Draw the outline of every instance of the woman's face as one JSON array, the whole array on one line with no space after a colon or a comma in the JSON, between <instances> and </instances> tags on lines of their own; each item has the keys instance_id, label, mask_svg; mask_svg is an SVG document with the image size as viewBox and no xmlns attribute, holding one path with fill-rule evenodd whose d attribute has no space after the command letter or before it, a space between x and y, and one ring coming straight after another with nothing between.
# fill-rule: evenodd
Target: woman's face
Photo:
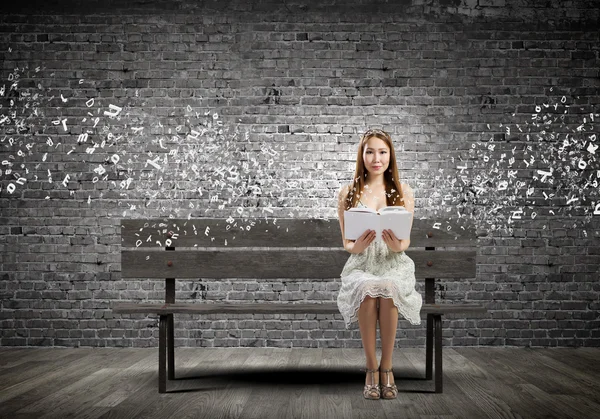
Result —
<instances>
[{"instance_id":1,"label":"woman's face","mask_svg":"<svg viewBox=\"0 0 600 419\"><path fill-rule=\"evenodd\" d=\"M363 159L365 167L369 174L376 175L383 175L388 168L390 151L386 143L381 139L374 136L367 141L363 153Z\"/></svg>"}]
</instances>

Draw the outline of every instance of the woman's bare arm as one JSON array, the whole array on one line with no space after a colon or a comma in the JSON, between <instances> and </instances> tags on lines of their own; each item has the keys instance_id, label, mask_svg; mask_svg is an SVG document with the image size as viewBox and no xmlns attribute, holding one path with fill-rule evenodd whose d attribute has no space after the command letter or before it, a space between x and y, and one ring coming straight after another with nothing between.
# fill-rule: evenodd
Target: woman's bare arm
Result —
<instances>
[{"instance_id":1,"label":"woman's bare arm","mask_svg":"<svg viewBox=\"0 0 600 419\"><path fill-rule=\"evenodd\" d=\"M338 194L338 218L339 218L342 237L344 249L351 253L354 246L354 240L346 240L344 233L344 221L345 201L347 197L349 190L349 185L344 185L340 190Z\"/></svg>"}]
</instances>

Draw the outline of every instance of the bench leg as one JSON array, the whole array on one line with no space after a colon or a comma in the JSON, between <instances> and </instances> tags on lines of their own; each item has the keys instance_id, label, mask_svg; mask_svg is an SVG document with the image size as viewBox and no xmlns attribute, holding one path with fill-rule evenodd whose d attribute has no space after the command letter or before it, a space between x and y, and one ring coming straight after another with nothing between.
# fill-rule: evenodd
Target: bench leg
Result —
<instances>
[{"instance_id":1,"label":"bench leg","mask_svg":"<svg viewBox=\"0 0 600 419\"><path fill-rule=\"evenodd\" d=\"M159 364L158 379L159 393L166 393L167 376L166 371L166 365L167 335L168 315L160 315L159 332Z\"/></svg>"},{"instance_id":2,"label":"bench leg","mask_svg":"<svg viewBox=\"0 0 600 419\"><path fill-rule=\"evenodd\" d=\"M431 381L432 377L433 355L433 315L428 313L427 316L426 342L426 379Z\"/></svg>"},{"instance_id":3,"label":"bench leg","mask_svg":"<svg viewBox=\"0 0 600 419\"><path fill-rule=\"evenodd\" d=\"M168 336L167 334L168 349L167 354L168 352L168 380L175 380L175 373L174 350L174 315L169 313L168 318Z\"/></svg>"},{"instance_id":4,"label":"bench leg","mask_svg":"<svg viewBox=\"0 0 600 419\"><path fill-rule=\"evenodd\" d=\"M443 386L442 355L442 324L441 315L434 315L435 337L435 393L443 393Z\"/></svg>"}]
</instances>

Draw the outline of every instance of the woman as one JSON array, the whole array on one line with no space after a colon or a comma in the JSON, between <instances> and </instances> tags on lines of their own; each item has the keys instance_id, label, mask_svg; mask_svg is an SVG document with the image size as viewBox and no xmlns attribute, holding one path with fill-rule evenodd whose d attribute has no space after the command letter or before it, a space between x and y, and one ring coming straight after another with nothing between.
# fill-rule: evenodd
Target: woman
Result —
<instances>
[{"instance_id":1,"label":"woman","mask_svg":"<svg viewBox=\"0 0 600 419\"><path fill-rule=\"evenodd\" d=\"M375 232L367 230L356 240L346 240L344 236L344 211L356 206L367 207L377 210L385 206L403 206L414 215L414 197L411 188L406 184L400 184L394 148L390 135L383 130L369 130L361 138L358 150L354 183L341 188L338 198L338 212L344 247L351 255L345 265L341 274L342 285L337 300L338 307L348 329L352 323L358 321L366 359L367 375L363 394L366 399L397 398L397 388L394 382L392 367L392 354L394 346L399 313L413 325L419 325L422 297L415 289L414 263L404 252L410 244L410 239L400 240L390 231L384 231L380 240L375 240ZM377 368L376 349L376 333L377 319L379 323L382 349L381 365ZM381 377L373 374L381 369Z\"/></svg>"}]
</instances>

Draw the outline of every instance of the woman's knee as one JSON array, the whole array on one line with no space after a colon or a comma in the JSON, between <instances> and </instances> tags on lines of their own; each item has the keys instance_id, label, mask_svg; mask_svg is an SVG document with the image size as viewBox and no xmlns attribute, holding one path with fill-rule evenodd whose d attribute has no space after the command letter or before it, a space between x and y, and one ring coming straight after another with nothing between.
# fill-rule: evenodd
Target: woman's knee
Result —
<instances>
[{"instance_id":1,"label":"woman's knee","mask_svg":"<svg viewBox=\"0 0 600 419\"><path fill-rule=\"evenodd\" d=\"M393 300L394 299L390 298L379 297L380 303L381 304L385 305L389 304L393 304Z\"/></svg>"},{"instance_id":2,"label":"woman's knee","mask_svg":"<svg viewBox=\"0 0 600 419\"><path fill-rule=\"evenodd\" d=\"M386 309L397 309L392 298L380 298L380 306Z\"/></svg>"},{"instance_id":3,"label":"woman's knee","mask_svg":"<svg viewBox=\"0 0 600 419\"><path fill-rule=\"evenodd\" d=\"M362 303L361 302L361 307L367 307L372 308L377 307L378 302L378 298L377 297L365 296L365 297Z\"/></svg>"}]
</instances>

